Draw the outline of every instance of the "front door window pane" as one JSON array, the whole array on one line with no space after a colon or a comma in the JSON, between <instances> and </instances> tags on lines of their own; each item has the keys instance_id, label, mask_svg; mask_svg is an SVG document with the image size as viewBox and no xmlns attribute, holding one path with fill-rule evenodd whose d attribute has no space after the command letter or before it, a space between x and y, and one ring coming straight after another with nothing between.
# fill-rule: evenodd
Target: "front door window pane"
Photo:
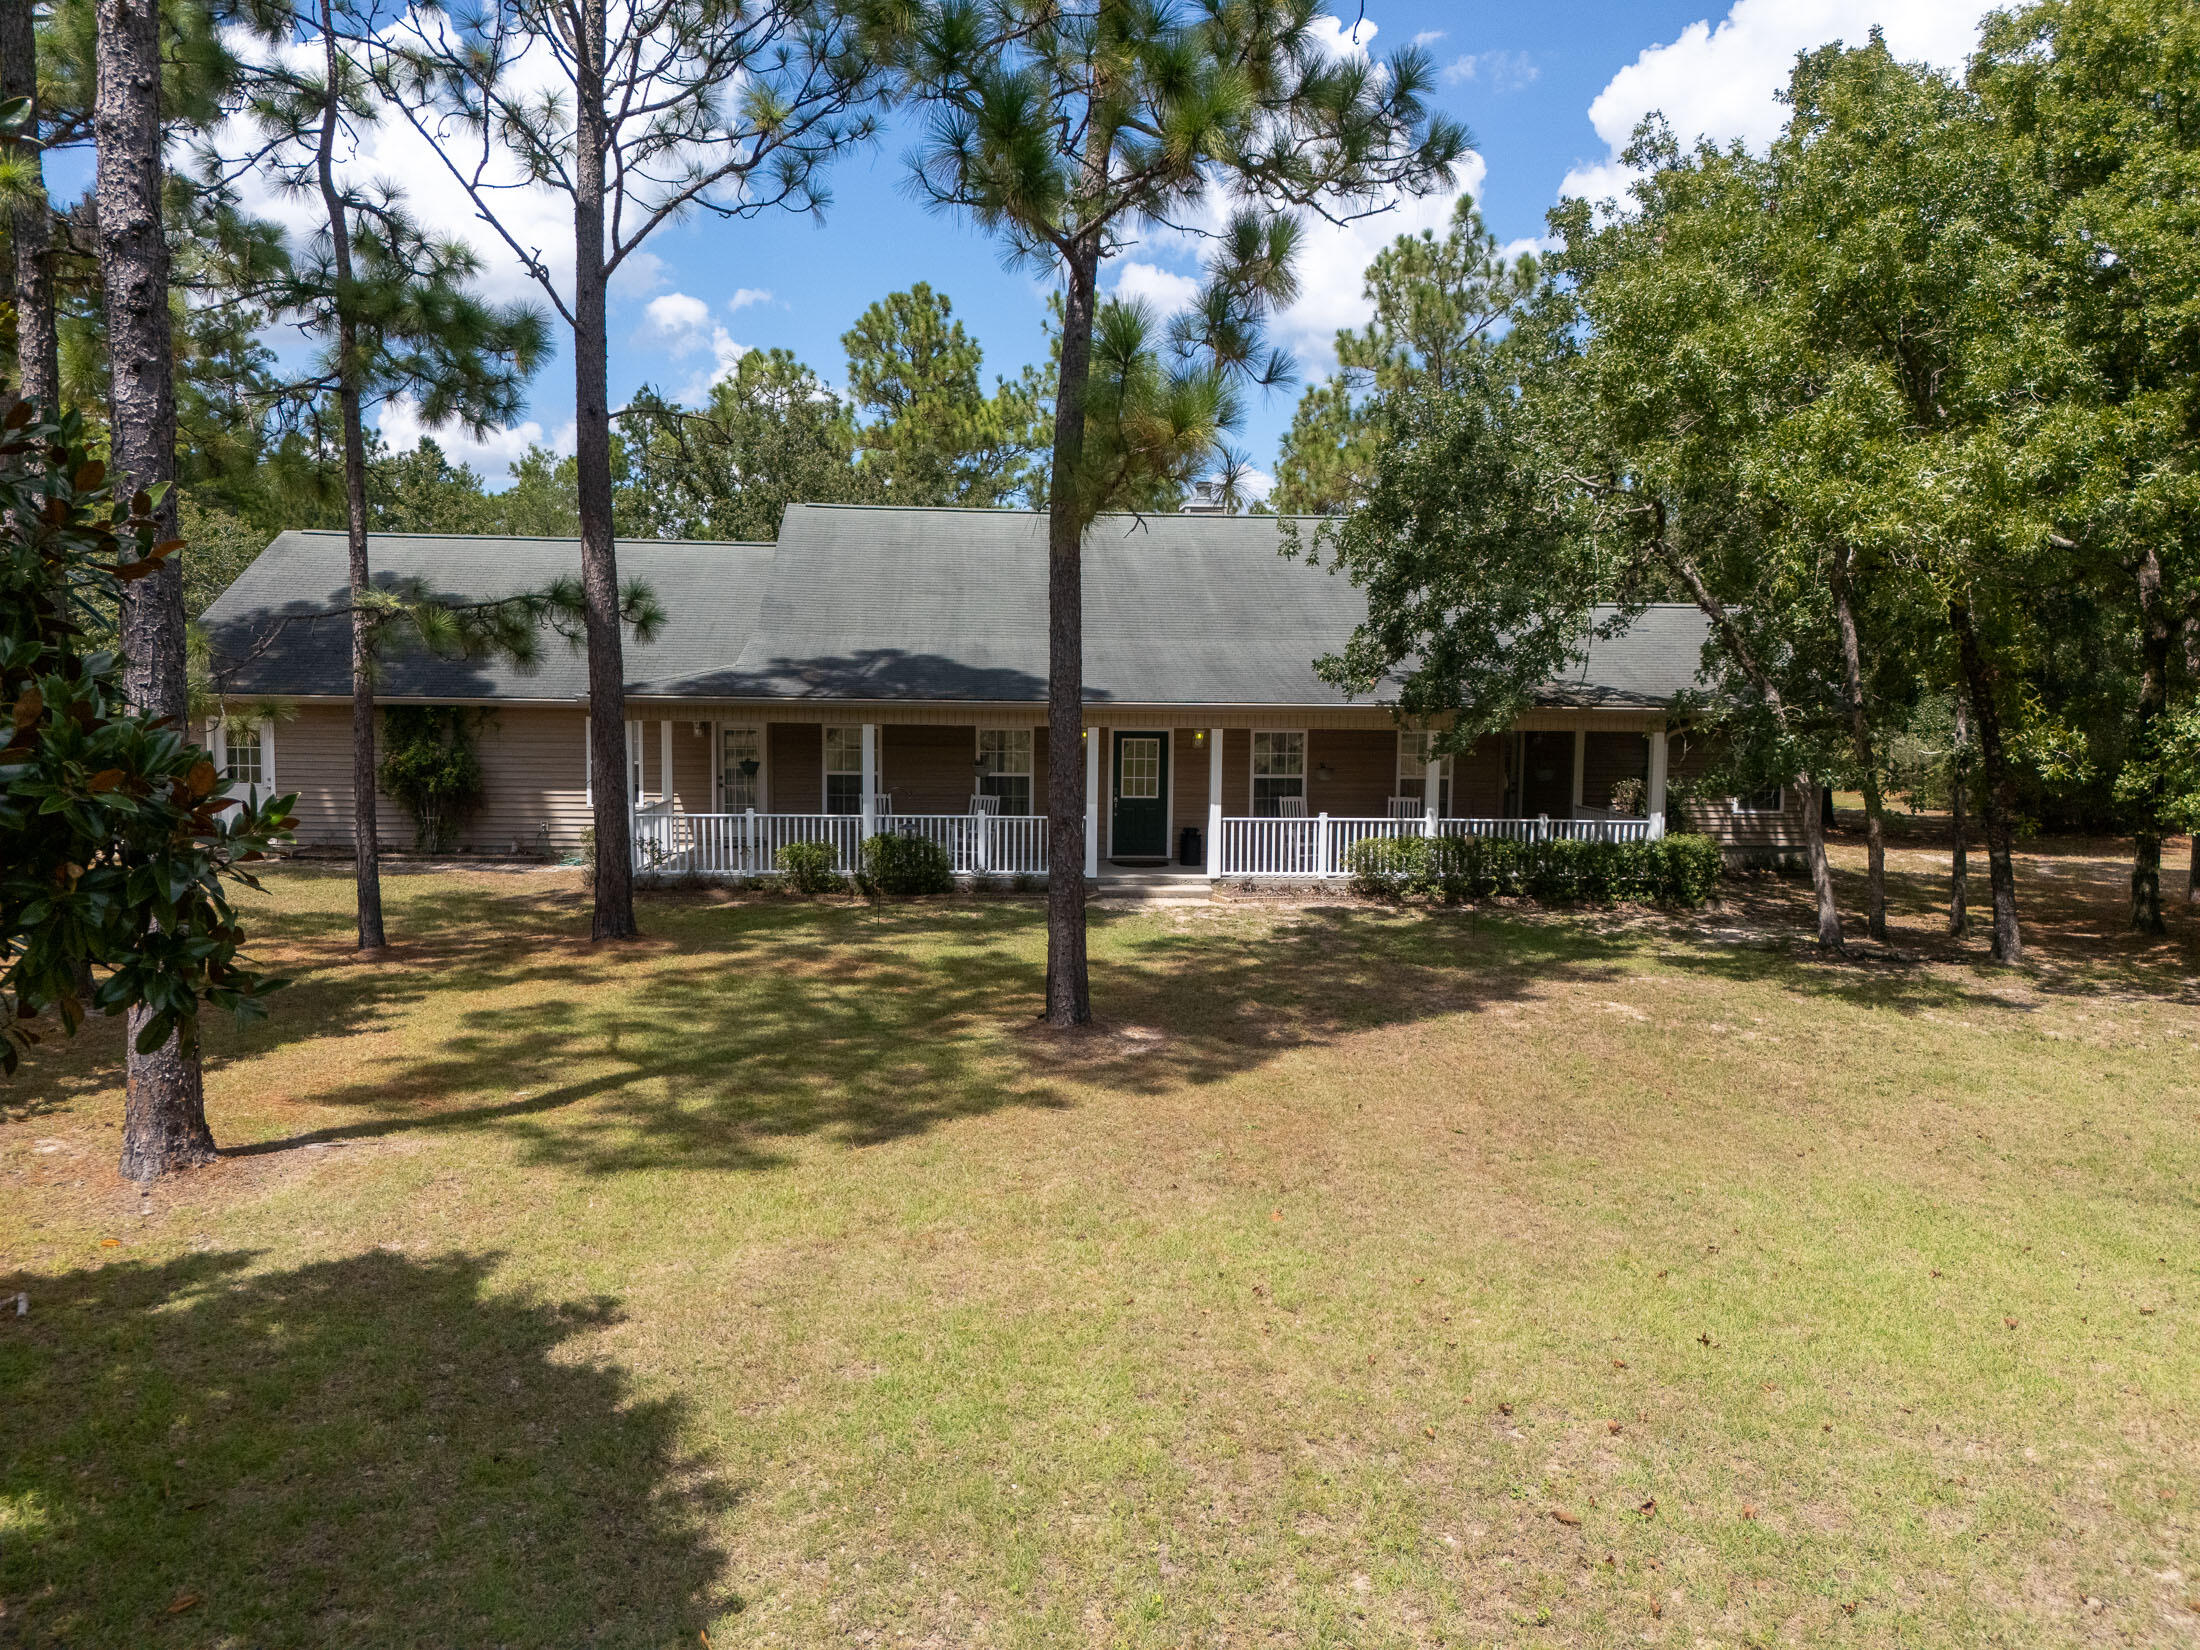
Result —
<instances>
[{"instance_id":1,"label":"front door window pane","mask_svg":"<svg viewBox=\"0 0 2200 1650\"><path fill-rule=\"evenodd\" d=\"M224 776L234 785L241 787L261 785L263 771L261 737L259 728L234 726L226 730Z\"/></svg>"},{"instance_id":2,"label":"front door window pane","mask_svg":"<svg viewBox=\"0 0 2200 1650\"><path fill-rule=\"evenodd\" d=\"M1120 740L1120 795L1127 800L1153 800L1160 795L1161 740L1153 737L1131 737Z\"/></svg>"}]
</instances>

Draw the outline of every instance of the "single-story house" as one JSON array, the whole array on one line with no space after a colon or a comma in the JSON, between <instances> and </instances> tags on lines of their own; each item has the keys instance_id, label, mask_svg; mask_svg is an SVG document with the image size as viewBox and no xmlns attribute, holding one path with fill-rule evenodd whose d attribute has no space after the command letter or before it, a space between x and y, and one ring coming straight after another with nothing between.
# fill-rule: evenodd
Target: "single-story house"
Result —
<instances>
[{"instance_id":1,"label":"single-story house","mask_svg":"<svg viewBox=\"0 0 2200 1650\"><path fill-rule=\"evenodd\" d=\"M781 844L825 839L850 856L864 832L887 827L935 835L965 871L1045 870L1046 518L1017 511L795 504L774 543L622 541L620 576L647 582L668 617L657 636L625 645L628 786L641 866L737 874L770 869ZM1089 865L1187 863L1215 876L1337 875L1350 842L1367 835L1430 831L1634 837L1666 830L1669 783L1702 766L1705 753L1669 724L1675 700L1698 684L1706 622L1692 606L1652 606L1620 636L1593 644L1509 731L1436 763L1432 795L1424 731L1319 679L1313 661L1339 648L1364 615L1364 595L1347 580L1280 555L1276 518L1193 513L1100 518L1085 548L1084 721ZM205 615L218 687L228 705L281 702L283 714L214 730L227 771L240 782L297 793L300 843L348 847L351 821L346 543L341 532L293 531L278 536ZM550 853L576 849L590 820L585 657L562 637L545 636L538 668L413 654L388 661L377 690L382 703L478 706L487 796L461 838L476 851ZM473 601L520 594L579 571L577 540L375 534L369 550L377 578ZM1790 846L1800 838L1797 798L1779 794L1679 801L1675 821L1741 848ZM407 841L411 823L384 799L386 839Z\"/></svg>"}]
</instances>

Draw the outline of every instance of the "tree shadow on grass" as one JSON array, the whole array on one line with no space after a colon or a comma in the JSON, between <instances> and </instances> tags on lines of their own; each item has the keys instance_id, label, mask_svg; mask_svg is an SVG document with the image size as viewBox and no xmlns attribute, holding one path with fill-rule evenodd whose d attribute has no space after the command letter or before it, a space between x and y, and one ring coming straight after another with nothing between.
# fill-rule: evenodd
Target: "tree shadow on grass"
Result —
<instances>
[{"instance_id":1,"label":"tree shadow on grass","mask_svg":"<svg viewBox=\"0 0 2200 1650\"><path fill-rule=\"evenodd\" d=\"M1066 1106L1077 1088L1146 1094L1219 1082L1301 1047L1382 1025L1472 1010L1562 981L1614 978L1626 965L1593 935L1568 927L1520 928L1457 914L1431 921L1352 907L1310 910L1270 923L1172 931L1113 913L1094 914L1096 1032L1060 1038L1032 1029L1043 978L1043 915L1027 906L906 906L887 913L787 904L677 906L660 899L647 914L661 948L644 976L632 951L555 957L522 946L471 965L524 995L461 1012L455 1026L401 1062L384 1062L312 1097L316 1104L363 1113L359 1120L231 1150L242 1157L401 1132L495 1129L519 1140L531 1159L606 1173L645 1168L763 1169L783 1160L787 1141L820 1135L860 1149L1003 1108Z\"/></svg>"},{"instance_id":2,"label":"tree shadow on grass","mask_svg":"<svg viewBox=\"0 0 2200 1650\"><path fill-rule=\"evenodd\" d=\"M0 1462L0 1508L14 1528L0 1547L0 1639L22 1645L643 1645L692 1644L707 1621L740 1603L724 1593L709 1522L738 1498L680 1448L681 1404L636 1398L615 1367L558 1356L563 1342L618 1321L613 1302L552 1303L489 1290L490 1257L456 1255L420 1261L382 1251L270 1274L233 1251L0 1282L31 1292L31 1316L0 1323L0 1398L13 1434Z\"/></svg>"}]
</instances>

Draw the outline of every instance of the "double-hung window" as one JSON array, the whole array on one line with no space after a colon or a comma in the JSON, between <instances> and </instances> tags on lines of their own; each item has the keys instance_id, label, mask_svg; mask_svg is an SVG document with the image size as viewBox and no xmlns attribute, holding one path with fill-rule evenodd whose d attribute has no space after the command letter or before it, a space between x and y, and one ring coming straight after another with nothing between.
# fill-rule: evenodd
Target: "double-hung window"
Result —
<instances>
[{"instance_id":1,"label":"double-hung window","mask_svg":"<svg viewBox=\"0 0 2200 1650\"><path fill-rule=\"evenodd\" d=\"M862 732L860 728L827 726L824 731L824 811L829 814L853 815L861 813L862 759Z\"/></svg>"},{"instance_id":2,"label":"double-hung window","mask_svg":"<svg viewBox=\"0 0 2200 1650\"><path fill-rule=\"evenodd\" d=\"M1730 808L1732 812L1744 814L1776 814L1782 812L1784 807L1784 787L1774 786L1767 789L1730 798Z\"/></svg>"},{"instance_id":3,"label":"double-hung window","mask_svg":"<svg viewBox=\"0 0 2200 1650\"><path fill-rule=\"evenodd\" d=\"M1427 799L1426 781L1429 765L1429 753L1436 735L1426 730L1401 730L1399 737L1399 795L1418 796L1425 806ZM1438 779L1437 797L1439 815L1448 815L1450 811L1451 760L1440 756L1435 763Z\"/></svg>"},{"instance_id":4,"label":"double-hung window","mask_svg":"<svg viewBox=\"0 0 2200 1650\"><path fill-rule=\"evenodd\" d=\"M241 790L263 784L264 768L262 737L259 725L231 724L225 731L224 776L231 784Z\"/></svg>"},{"instance_id":5,"label":"double-hung window","mask_svg":"<svg viewBox=\"0 0 2200 1650\"><path fill-rule=\"evenodd\" d=\"M762 729L756 726L725 725L721 729L720 747L722 808L727 812L744 812L763 807L763 754Z\"/></svg>"},{"instance_id":6,"label":"double-hung window","mask_svg":"<svg viewBox=\"0 0 2200 1650\"><path fill-rule=\"evenodd\" d=\"M1032 812L1034 757L1034 735L1030 729L982 729L977 730L977 752L978 795L999 798L998 813L1022 815Z\"/></svg>"},{"instance_id":7,"label":"double-hung window","mask_svg":"<svg viewBox=\"0 0 2200 1650\"><path fill-rule=\"evenodd\" d=\"M1283 812L1283 800L1296 798L1303 804L1306 796L1305 735L1303 731L1255 731L1252 736L1252 765L1251 794L1252 812L1255 817L1277 817Z\"/></svg>"}]
</instances>

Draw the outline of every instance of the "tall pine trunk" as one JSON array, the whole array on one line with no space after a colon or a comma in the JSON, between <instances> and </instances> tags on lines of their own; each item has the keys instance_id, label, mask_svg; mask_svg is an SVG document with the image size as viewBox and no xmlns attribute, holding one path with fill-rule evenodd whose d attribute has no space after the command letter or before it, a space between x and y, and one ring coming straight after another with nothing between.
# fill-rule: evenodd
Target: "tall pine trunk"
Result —
<instances>
[{"instance_id":1,"label":"tall pine trunk","mask_svg":"<svg viewBox=\"0 0 2200 1650\"><path fill-rule=\"evenodd\" d=\"M1808 771L1798 774L1796 781L1802 792L1806 859L1814 896L1820 945L1830 951L1846 951L1825 842L1826 813L1822 788Z\"/></svg>"},{"instance_id":2,"label":"tall pine trunk","mask_svg":"<svg viewBox=\"0 0 2200 1650\"><path fill-rule=\"evenodd\" d=\"M1085 403L1097 293L1098 245L1081 242L1069 258L1049 495L1048 550L1048 804L1049 814L1048 953L1045 1018L1052 1026L1080 1025L1091 1020L1084 881L1087 794L1082 672L1082 540L1086 513L1078 488L1085 436Z\"/></svg>"},{"instance_id":3,"label":"tall pine trunk","mask_svg":"<svg viewBox=\"0 0 2200 1650\"><path fill-rule=\"evenodd\" d=\"M1859 634L1854 614L1850 576L1851 548L1844 542L1834 546L1831 585L1842 648L1845 695L1853 755L1865 799L1868 837L1867 932L1874 940L1886 941L1884 802L1866 703Z\"/></svg>"},{"instance_id":4,"label":"tall pine trunk","mask_svg":"<svg viewBox=\"0 0 2200 1650\"><path fill-rule=\"evenodd\" d=\"M19 394L40 404L50 416L59 410L58 336L51 267L51 213L43 180L41 151L34 142L11 145L13 159L25 169L28 198L11 209L10 224L14 260L13 298L17 313ZM31 99L34 107L26 129L34 138L40 130L36 101L36 51L32 0L0 0L0 100Z\"/></svg>"},{"instance_id":5,"label":"tall pine trunk","mask_svg":"<svg viewBox=\"0 0 2200 1650\"><path fill-rule=\"evenodd\" d=\"M2008 965L2021 961L2023 947L2013 870L2013 818L2015 810L2015 782L2005 748L1996 693L1996 674L1984 655L1969 606L1955 601L1949 608L1971 718L1977 734L1992 903L1991 955Z\"/></svg>"},{"instance_id":6,"label":"tall pine trunk","mask_svg":"<svg viewBox=\"0 0 2200 1650\"><path fill-rule=\"evenodd\" d=\"M1970 778L1970 737L1968 707L1965 697L1959 692L1954 705L1954 733L1951 757L1951 809L1952 855L1948 931L1951 936L1964 937L1970 932L1968 909L1968 793Z\"/></svg>"},{"instance_id":7,"label":"tall pine trunk","mask_svg":"<svg viewBox=\"0 0 2200 1650\"><path fill-rule=\"evenodd\" d=\"M2172 635L2159 558L2151 545L2144 552L2135 573L2140 635L2141 672L2132 743L2136 760L2147 777L2145 789L2133 804L2134 855L2131 879L2130 926L2141 933L2160 934L2166 932L2161 895L2164 787L2159 764L2158 742L2167 701Z\"/></svg>"},{"instance_id":8,"label":"tall pine trunk","mask_svg":"<svg viewBox=\"0 0 2200 1650\"><path fill-rule=\"evenodd\" d=\"M573 313L577 483L589 690L589 754L593 799L594 851L592 939L607 941L638 935L633 900L631 818L627 793L622 643L614 536L607 370L603 73L606 33L605 0L583 0L581 37L575 68L577 118L574 197L575 277Z\"/></svg>"},{"instance_id":9,"label":"tall pine trunk","mask_svg":"<svg viewBox=\"0 0 2200 1650\"><path fill-rule=\"evenodd\" d=\"M173 480L175 428L168 254L163 234L158 0L97 0L95 124L99 259L105 294L111 381L110 416L114 465L127 489L145 489ZM131 1011L126 1108L120 1167L124 1176L146 1183L168 1170L211 1162L217 1151L205 1118L201 1065L175 1035L147 1054L137 1052L137 1035L153 1013L143 1008ZM187 701L184 611L180 562L172 555L153 574L125 585L121 615L126 691L135 710L171 721L179 733L186 731ZM159 502L160 537L175 536L176 503L172 490Z\"/></svg>"},{"instance_id":10,"label":"tall pine trunk","mask_svg":"<svg viewBox=\"0 0 2200 1650\"><path fill-rule=\"evenodd\" d=\"M348 212L332 173L339 116L340 62L329 0L322 0L326 85L317 158L318 182L328 220L336 284L338 395L342 428L350 596L352 775L357 945L363 951L382 949L387 942L380 890L371 620L367 608L370 584L365 487L366 465L359 384L359 346Z\"/></svg>"}]
</instances>

